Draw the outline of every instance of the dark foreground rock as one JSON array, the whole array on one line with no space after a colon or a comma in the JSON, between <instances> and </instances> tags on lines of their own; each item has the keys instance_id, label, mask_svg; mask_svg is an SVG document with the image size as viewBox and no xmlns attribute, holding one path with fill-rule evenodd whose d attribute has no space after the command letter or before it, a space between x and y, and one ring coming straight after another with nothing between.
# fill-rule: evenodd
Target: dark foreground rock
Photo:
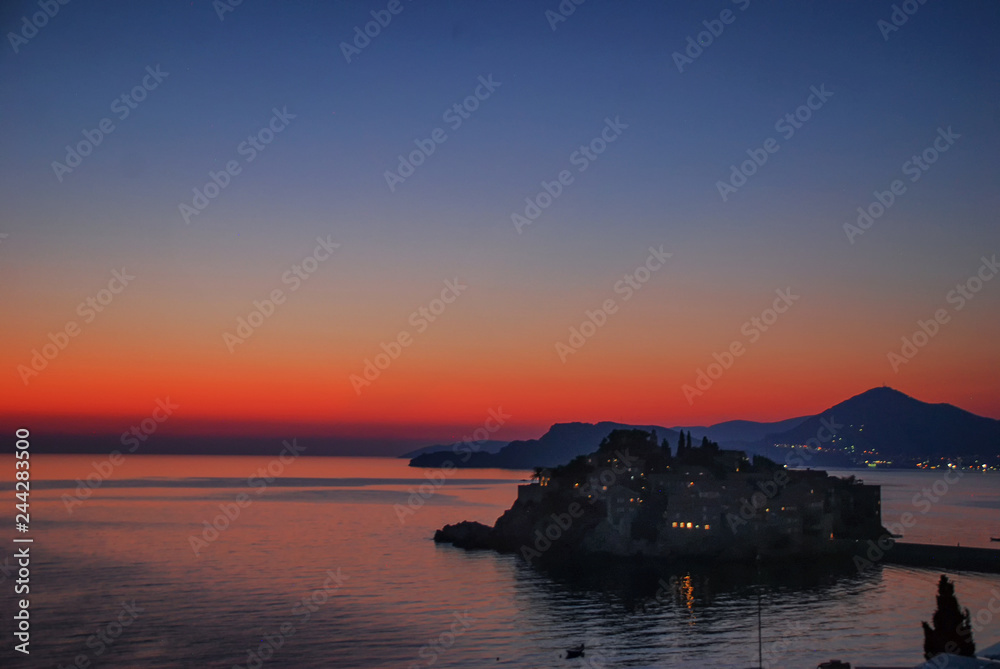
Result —
<instances>
[{"instance_id":1,"label":"dark foreground rock","mask_svg":"<svg viewBox=\"0 0 1000 669\"><path fill-rule=\"evenodd\" d=\"M447 525L443 528L436 531L434 537L435 543L450 543L459 548L470 549L491 549L495 547L491 537L493 528L478 522L470 521L464 521L453 525Z\"/></svg>"}]
</instances>

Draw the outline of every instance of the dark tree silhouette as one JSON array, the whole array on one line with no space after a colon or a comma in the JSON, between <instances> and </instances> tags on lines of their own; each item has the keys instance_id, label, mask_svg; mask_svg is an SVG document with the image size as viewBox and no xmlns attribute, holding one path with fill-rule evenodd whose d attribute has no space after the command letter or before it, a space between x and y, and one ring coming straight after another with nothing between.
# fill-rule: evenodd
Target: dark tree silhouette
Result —
<instances>
[{"instance_id":1,"label":"dark tree silhouette","mask_svg":"<svg viewBox=\"0 0 1000 669\"><path fill-rule=\"evenodd\" d=\"M968 609L962 610L954 593L954 585L942 574L938 585L937 608L932 617L933 628L925 622L922 622L924 637L924 653L927 660L943 653L948 653L963 656L973 657L975 653L975 645L972 637L971 618Z\"/></svg>"},{"instance_id":2,"label":"dark tree silhouette","mask_svg":"<svg viewBox=\"0 0 1000 669\"><path fill-rule=\"evenodd\" d=\"M689 431L687 432L686 443L686 450L689 451L692 449L692 441L691 432Z\"/></svg>"},{"instance_id":3,"label":"dark tree silhouette","mask_svg":"<svg viewBox=\"0 0 1000 669\"><path fill-rule=\"evenodd\" d=\"M782 469L782 466L776 463L776 462L765 456L759 455L753 455L752 468L757 472L766 472L778 469Z\"/></svg>"}]
</instances>

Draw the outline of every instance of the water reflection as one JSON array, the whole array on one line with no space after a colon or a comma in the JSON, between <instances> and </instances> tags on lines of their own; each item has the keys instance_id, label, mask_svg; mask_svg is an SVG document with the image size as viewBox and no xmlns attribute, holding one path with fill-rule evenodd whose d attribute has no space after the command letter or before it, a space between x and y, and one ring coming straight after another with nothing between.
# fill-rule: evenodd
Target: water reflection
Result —
<instances>
[{"instance_id":1,"label":"water reflection","mask_svg":"<svg viewBox=\"0 0 1000 669\"><path fill-rule=\"evenodd\" d=\"M566 563L539 570L513 555L465 551L431 541L435 528L464 519L493 523L515 497L519 473L475 470L457 473L422 507L402 522L392 506L403 503L424 473L397 460L300 459L199 556L193 555L188 538L247 486L246 477L268 461L261 458L131 458L71 514L61 500L67 483L86 476L93 457L38 458L38 475L54 485L32 492L33 514L38 513L32 616L37 614L38 646L31 651L37 664L71 664L90 634L113 618L123 602L134 599L147 611L101 660L103 666L230 668L246 661L247 649L291 618L294 604L323 585L327 570L340 568L351 579L265 664L269 669L379 666L408 667L463 614L474 620L436 660L434 668L567 666L565 651L584 642L588 659L603 667L700 666L745 668L758 665L757 591L762 590L762 653L767 667L812 667L834 656L872 664L913 666L921 660L921 620L930 617L938 573L889 565L857 573L852 564L744 565L665 564L651 560ZM987 605L995 575L955 574L961 603L976 612ZM968 501L956 491L919 526L971 532L951 521L952 505ZM908 509L911 495L932 479L918 472L900 480L892 512ZM980 488L967 484L977 500L995 497L995 480L983 479ZM982 634L983 641L999 637L995 621ZM0 648L0 667L14 660ZM0 620L0 632L10 633L10 620ZM0 565L10 557L0 545ZM0 520L14 520L1 508Z\"/></svg>"},{"instance_id":2,"label":"water reflection","mask_svg":"<svg viewBox=\"0 0 1000 669\"><path fill-rule=\"evenodd\" d=\"M570 593L601 593L607 598L618 601L627 611L644 611L668 599L688 610L711 607L722 594L728 598L756 598L758 590L777 596L792 597L808 594L819 597L825 592L832 596L841 596L846 592L858 591L879 578L880 570L875 568L859 573L851 561L844 559L802 562L749 564L737 563L713 565L638 559L627 561L616 559L597 559L586 561L565 562L538 567L536 571Z\"/></svg>"}]
</instances>

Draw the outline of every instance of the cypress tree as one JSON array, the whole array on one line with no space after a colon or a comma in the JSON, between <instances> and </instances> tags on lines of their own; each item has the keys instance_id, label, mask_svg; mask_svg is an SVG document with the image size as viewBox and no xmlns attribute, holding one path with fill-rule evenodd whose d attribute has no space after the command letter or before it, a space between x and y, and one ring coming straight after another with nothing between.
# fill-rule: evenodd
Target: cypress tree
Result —
<instances>
[{"instance_id":1,"label":"cypress tree","mask_svg":"<svg viewBox=\"0 0 1000 669\"><path fill-rule=\"evenodd\" d=\"M962 610L954 593L954 585L942 574L938 585L937 608L932 617L933 628L925 622L922 622L924 637L924 657L929 660L943 652L962 656L974 657L975 645L972 636L970 613L968 609Z\"/></svg>"}]
</instances>

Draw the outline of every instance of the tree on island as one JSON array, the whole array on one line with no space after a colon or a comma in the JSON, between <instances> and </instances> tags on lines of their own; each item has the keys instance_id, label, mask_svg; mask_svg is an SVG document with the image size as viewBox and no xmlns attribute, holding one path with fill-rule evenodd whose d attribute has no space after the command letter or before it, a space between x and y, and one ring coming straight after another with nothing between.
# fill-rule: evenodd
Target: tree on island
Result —
<instances>
[{"instance_id":1,"label":"tree on island","mask_svg":"<svg viewBox=\"0 0 1000 669\"><path fill-rule=\"evenodd\" d=\"M760 473L761 472L766 472L781 469L783 467L766 456L758 455L753 455L752 466L753 471Z\"/></svg>"},{"instance_id":2,"label":"tree on island","mask_svg":"<svg viewBox=\"0 0 1000 669\"><path fill-rule=\"evenodd\" d=\"M932 617L933 628L925 622L922 622L924 637L924 657L929 660L943 652L962 656L974 657L975 645L972 636L970 611L961 609L955 595L954 585L942 574L938 585L937 608Z\"/></svg>"}]
</instances>

